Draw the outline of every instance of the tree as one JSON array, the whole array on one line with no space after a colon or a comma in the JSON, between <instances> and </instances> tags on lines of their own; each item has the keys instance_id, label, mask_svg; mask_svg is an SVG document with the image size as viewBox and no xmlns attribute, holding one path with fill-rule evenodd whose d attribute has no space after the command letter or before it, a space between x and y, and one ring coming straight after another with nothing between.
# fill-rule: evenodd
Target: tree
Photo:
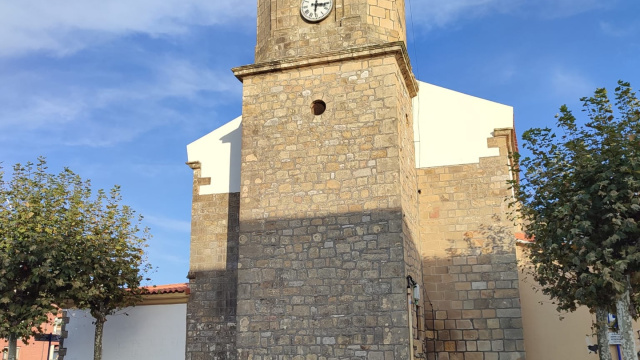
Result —
<instances>
[{"instance_id":1,"label":"tree","mask_svg":"<svg viewBox=\"0 0 640 360\"><path fill-rule=\"evenodd\" d=\"M144 279L143 275L152 268L147 261L144 249L150 236L147 228L140 229L141 216L136 217L135 212L128 206L120 206L121 196L118 187L114 187L108 195L100 190L96 200L87 207L90 221L86 229L84 241L78 249L83 259L76 259L78 274L72 290L68 295L78 307L88 309L95 320L94 360L102 360L102 342L103 328L108 316L125 307L132 306L139 302L146 289L140 286Z\"/></svg>"},{"instance_id":2,"label":"tree","mask_svg":"<svg viewBox=\"0 0 640 360\"><path fill-rule=\"evenodd\" d=\"M140 230L140 219L130 207L120 205L121 197L117 186L107 195L101 190L93 197L90 184L68 169L55 175L47 173L46 161L41 157L36 164L14 165L12 179L5 181L0 167L0 266L0 337L9 339L9 359L14 360L18 338L25 340L39 331L39 326L46 321L48 313L57 311L56 305L70 300L78 307L88 309L96 319L96 348L95 359L101 359L102 328L107 316L118 308L136 304L142 292L139 288L143 275L149 268L144 251L149 234L148 229Z\"/></svg>"},{"instance_id":3,"label":"tree","mask_svg":"<svg viewBox=\"0 0 640 360\"><path fill-rule=\"evenodd\" d=\"M9 360L15 359L16 344L18 339L25 341L46 321L48 313L57 311L55 304L55 294L69 288L64 280L67 275L73 272L73 268L66 268L58 262L59 256L69 238L76 237L82 233L75 220L70 216L87 198L87 183L82 182L76 175L67 170L55 175L47 174L45 161L40 159L36 168L31 163L25 166L15 165L12 179L8 183L3 180L3 172L0 173L0 336L9 340Z\"/></svg>"},{"instance_id":4,"label":"tree","mask_svg":"<svg viewBox=\"0 0 640 360\"><path fill-rule=\"evenodd\" d=\"M593 96L580 99L587 118L585 124L580 124L567 106L563 105L557 118L557 130L534 128L523 133L523 147L532 155L522 158L515 153L516 170L520 171L522 180L512 182L515 192L514 213L527 235L534 240L528 249L533 278L537 281L543 293L551 297L559 311L574 311L577 306L586 306L597 315L599 328L598 336L601 349L607 349L606 330L602 323L607 312L618 313L622 331L626 331L625 340L625 359L636 358L630 317L637 318L640 301L636 277L640 270L640 141L640 103L628 83L620 81L615 91L615 110L604 87L597 89Z\"/></svg>"}]
</instances>

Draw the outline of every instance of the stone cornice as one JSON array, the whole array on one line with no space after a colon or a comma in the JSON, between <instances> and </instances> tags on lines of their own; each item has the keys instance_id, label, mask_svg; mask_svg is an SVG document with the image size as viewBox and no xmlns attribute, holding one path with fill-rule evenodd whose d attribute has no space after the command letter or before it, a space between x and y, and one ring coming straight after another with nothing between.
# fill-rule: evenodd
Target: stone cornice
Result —
<instances>
[{"instance_id":1,"label":"stone cornice","mask_svg":"<svg viewBox=\"0 0 640 360\"><path fill-rule=\"evenodd\" d=\"M404 42L400 41L389 43L365 46L307 56L286 58L279 60L237 67L232 69L235 76L241 81L247 77L265 73L312 66L365 58L372 58L386 56L391 54L395 55L396 60L401 71L410 96L415 97L418 91L418 84L413 74L407 50Z\"/></svg>"},{"instance_id":2,"label":"stone cornice","mask_svg":"<svg viewBox=\"0 0 640 360\"><path fill-rule=\"evenodd\" d=\"M176 293L154 294L142 295L142 301L136 306L158 305L181 304L187 303L189 298L189 293Z\"/></svg>"},{"instance_id":3,"label":"stone cornice","mask_svg":"<svg viewBox=\"0 0 640 360\"><path fill-rule=\"evenodd\" d=\"M506 154L509 158L509 162L510 170L514 179L519 183L520 178L519 173L512 168L514 164L512 158L513 154L518 152L517 139L514 126L507 128L496 128L493 133L493 137L504 137L505 139L507 149L507 154Z\"/></svg>"},{"instance_id":4,"label":"stone cornice","mask_svg":"<svg viewBox=\"0 0 640 360\"><path fill-rule=\"evenodd\" d=\"M201 168L201 163L198 161L195 161L191 162L186 162L186 166L187 164L191 169L196 170L202 169Z\"/></svg>"}]
</instances>

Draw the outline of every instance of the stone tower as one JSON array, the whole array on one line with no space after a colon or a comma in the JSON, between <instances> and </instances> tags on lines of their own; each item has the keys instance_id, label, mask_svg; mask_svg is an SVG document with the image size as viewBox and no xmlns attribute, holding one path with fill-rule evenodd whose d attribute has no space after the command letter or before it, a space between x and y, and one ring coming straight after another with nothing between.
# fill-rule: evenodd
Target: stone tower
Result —
<instances>
[{"instance_id":1,"label":"stone tower","mask_svg":"<svg viewBox=\"0 0 640 360\"><path fill-rule=\"evenodd\" d=\"M411 99L416 95L417 85L410 68L404 41L404 1L334 0L332 9L323 21L306 21L301 14L301 0L259 1L256 64L232 69L243 84L243 104L238 262L237 325L238 359L409 359L411 339L407 298L407 276L421 281L421 266L415 241L417 197L414 155ZM331 0L307 2L323 6Z\"/></svg>"},{"instance_id":2,"label":"stone tower","mask_svg":"<svg viewBox=\"0 0 640 360\"><path fill-rule=\"evenodd\" d=\"M489 146L499 148L498 155L480 159L479 165L424 167L416 159L414 142L420 143L420 128L414 135L414 102L419 87L410 67L405 41L404 0L259 0L255 64L234 68L233 72L243 83L242 119L235 119L189 146L190 165L194 170L190 279L191 293L187 313L187 360L239 359L244 360L336 360L341 359L406 360L416 358L474 360L523 360L519 303L512 230L488 223L503 215L502 200L507 195L508 151L515 142L511 132L490 130ZM446 103L447 91L428 87L430 103L417 118ZM452 98L457 109L473 109L480 100L462 94ZM485 225L500 229L502 237L481 232ZM500 247L486 237L508 243ZM481 104L482 109L496 109L496 105ZM433 124L448 124L444 117Z\"/></svg>"}]
</instances>

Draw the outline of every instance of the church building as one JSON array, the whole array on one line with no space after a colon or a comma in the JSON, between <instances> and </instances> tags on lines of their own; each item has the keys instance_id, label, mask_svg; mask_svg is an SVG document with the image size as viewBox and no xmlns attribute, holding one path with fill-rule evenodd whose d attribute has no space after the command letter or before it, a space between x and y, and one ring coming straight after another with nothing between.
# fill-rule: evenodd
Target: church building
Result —
<instances>
[{"instance_id":1,"label":"church building","mask_svg":"<svg viewBox=\"0 0 640 360\"><path fill-rule=\"evenodd\" d=\"M507 219L510 172L509 153L516 150L513 108L418 81L413 74L406 46L405 0L259 0L255 63L232 69L243 86L242 115L188 145L188 164L194 170L190 270L190 297L187 307L186 360L414 360L525 360L525 351L516 254L516 227Z\"/></svg>"}]
</instances>

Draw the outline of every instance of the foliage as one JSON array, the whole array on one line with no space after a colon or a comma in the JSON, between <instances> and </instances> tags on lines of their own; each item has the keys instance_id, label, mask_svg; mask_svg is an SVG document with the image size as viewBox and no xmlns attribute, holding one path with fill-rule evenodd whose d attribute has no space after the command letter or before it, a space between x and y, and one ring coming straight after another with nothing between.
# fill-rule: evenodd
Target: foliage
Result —
<instances>
[{"instance_id":1,"label":"foliage","mask_svg":"<svg viewBox=\"0 0 640 360\"><path fill-rule=\"evenodd\" d=\"M73 264L63 264L59 262L60 256L65 250L65 244L81 237L82 230L77 219L72 219L71 214L81 211L81 204L87 201L88 183L83 182L78 176L67 170L55 175L47 174L45 161L41 158L36 167L31 164L25 166L15 165L12 179L6 183L0 171L0 337L7 338L11 336L25 340L31 336L34 328L47 321L47 314L55 311L56 293L70 288L65 280L74 273Z\"/></svg>"},{"instance_id":2,"label":"foliage","mask_svg":"<svg viewBox=\"0 0 640 360\"><path fill-rule=\"evenodd\" d=\"M106 320L106 316L112 314L119 308L134 305L138 302L145 289L140 287L144 275L150 268L144 251L149 234L148 229L141 229L139 224L143 217L136 217L134 211L128 206L120 206L121 196L117 186L107 194L100 190L95 201L87 208L91 221L87 227L81 249L81 257L76 256L77 274L74 280L73 291L68 294L78 307L89 309L93 317L99 321Z\"/></svg>"},{"instance_id":3,"label":"foliage","mask_svg":"<svg viewBox=\"0 0 640 360\"><path fill-rule=\"evenodd\" d=\"M120 206L121 196L117 185L107 194L100 189L96 199L87 206L85 213L88 219L85 229L83 242L72 244L78 247L68 259L69 263L73 263L77 272L71 289L66 295L80 308L88 309L95 320L94 360L102 359L102 343L103 327L107 317L121 308L134 305L139 302L146 290L140 287L144 274L150 270L150 265L146 260L144 249L149 235L148 229L141 230L139 225L143 217L136 217L134 211L128 206Z\"/></svg>"},{"instance_id":4,"label":"foliage","mask_svg":"<svg viewBox=\"0 0 640 360\"><path fill-rule=\"evenodd\" d=\"M581 304L593 310L600 308L615 312L616 299L630 287L633 307L638 308L640 293L628 282L636 283L634 276L640 269L640 137L640 103L628 83L620 81L615 91L615 105L610 102L606 89L597 89L592 97L581 98L587 118L585 124L580 124L565 104L556 119L559 131L538 128L530 129L523 134L523 148L532 154L523 158L515 154L522 180L520 183L513 182L516 198L512 205L517 209L515 217L520 221L527 236L536 240L529 246L529 256L533 270L533 277L539 284L543 292L554 300L559 310L573 311Z\"/></svg>"},{"instance_id":5,"label":"foliage","mask_svg":"<svg viewBox=\"0 0 640 360\"><path fill-rule=\"evenodd\" d=\"M133 305L139 300L143 291L140 287L143 276L150 268L145 253L146 242L150 237L148 229L140 229L141 218L130 207L121 205L119 187L114 187L108 194L100 189L94 197L90 184L68 169L55 175L47 173L46 161L41 157L37 164L14 165L12 178L7 182L0 171L0 337L28 339L39 325L47 320L47 314L57 308L53 305L71 301L78 307L88 309L95 318L97 323L103 324L107 316L120 308Z\"/></svg>"}]
</instances>

